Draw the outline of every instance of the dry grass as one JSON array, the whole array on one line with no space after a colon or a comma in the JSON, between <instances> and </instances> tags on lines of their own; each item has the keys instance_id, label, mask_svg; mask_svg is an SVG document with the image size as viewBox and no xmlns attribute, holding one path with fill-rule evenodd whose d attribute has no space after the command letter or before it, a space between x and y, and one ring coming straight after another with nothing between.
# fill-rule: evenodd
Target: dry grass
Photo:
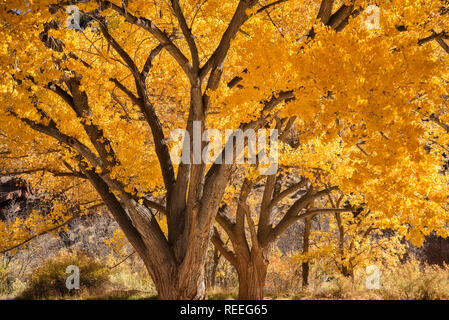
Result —
<instances>
[{"instance_id":1,"label":"dry grass","mask_svg":"<svg viewBox=\"0 0 449 320\"><path fill-rule=\"evenodd\" d=\"M237 297L237 289L228 289L217 287L212 287L214 288L209 288L207 292L207 299L210 300L235 300Z\"/></svg>"},{"instance_id":2,"label":"dry grass","mask_svg":"<svg viewBox=\"0 0 449 320\"><path fill-rule=\"evenodd\" d=\"M449 300L449 266L440 267L436 266L422 265L416 260L412 260L391 270L382 270L380 278L380 289L368 289L366 283L367 276L364 271L360 271L355 274L354 279L336 276L332 280L326 281L320 281L314 280L309 287L305 289L301 289L289 298L294 299L329 299L362 300Z\"/></svg>"},{"instance_id":3,"label":"dry grass","mask_svg":"<svg viewBox=\"0 0 449 320\"><path fill-rule=\"evenodd\" d=\"M354 279L336 275L331 279L324 277L318 265L311 269L310 285L306 288L301 288L299 278L291 282L291 286L286 289L283 283L278 287L274 286L267 287L265 299L286 299L313 300L317 299L354 300L366 299L373 300L449 300L449 266L440 267L421 264L415 259L392 269L381 270L380 283L380 289L369 290L366 286L367 275L364 270L358 270L355 274ZM46 299L157 299L157 293L151 280L142 266L130 261L109 271L106 285L102 285L98 290L81 290L75 295L68 295L52 292L38 298ZM29 291L33 281L24 282L18 279L8 286L8 290L0 291L0 299L16 299L23 296L23 292ZM208 289L208 300L232 300L237 298L237 288L225 288L216 287ZM44 269L53 268L48 265ZM2 270L3 274L8 271Z\"/></svg>"}]
</instances>

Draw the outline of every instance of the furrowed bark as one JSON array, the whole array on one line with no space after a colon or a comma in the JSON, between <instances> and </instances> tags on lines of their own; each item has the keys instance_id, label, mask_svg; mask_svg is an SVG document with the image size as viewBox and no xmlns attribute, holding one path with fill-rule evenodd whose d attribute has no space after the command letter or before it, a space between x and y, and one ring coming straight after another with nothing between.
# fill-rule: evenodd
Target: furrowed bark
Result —
<instances>
[{"instance_id":1,"label":"furrowed bark","mask_svg":"<svg viewBox=\"0 0 449 320\"><path fill-rule=\"evenodd\" d=\"M252 250L249 260L239 259L236 266L239 280L239 289L238 298L241 300L263 300L264 296L264 289L268 266L268 259L266 259L264 250Z\"/></svg>"}]
</instances>

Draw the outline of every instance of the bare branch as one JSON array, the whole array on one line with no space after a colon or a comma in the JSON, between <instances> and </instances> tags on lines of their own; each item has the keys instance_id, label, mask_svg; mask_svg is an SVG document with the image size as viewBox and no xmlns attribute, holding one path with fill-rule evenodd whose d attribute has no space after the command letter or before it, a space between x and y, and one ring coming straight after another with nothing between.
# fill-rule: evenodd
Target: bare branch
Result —
<instances>
[{"instance_id":1,"label":"bare branch","mask_svg":"<svg viewBox=\"0 0 449 320\"><path fill-rule=\"evenodd\" d=\"M165 207L153 201L149 200L149 199L144 197L143 200L143 204L149 208L150 208L154 209L158 211L162 214L166 216L168 215L168 212L167 212Z\"/></svg>"},{"instance_id":2,"label":"bare branch","mask_svg":"<svg viewBox=\"0 0 449 320\"><path fill-rule=\"evenodd\" d=\"M128 259L137 252L135 251L132 252L132 253L126 256L126 257L116 264L110 267L107 268L110 270L111 270L117 267Z\"/></svg>"},{"instance_id":3,"label":"bare branch","mask_svg":"<svg viewBox=\"0 0 449 320\"><path fill-rule=\"evenodd\" d=\"M214 227L213 232L213 236L211 237L211 241L217 250L219 250L222 255L233 265L236 266L237 262L235 253L228 249L222 240L218 231L216 227Z\"/></svg>"},{"instance_id":4,"label":"bare branch","mask_svg":"<svg viewBox=\"0 0 449 320\"><path fill-rule=\"evenodd\" d=\"M263 6L256 11L256 13L259 13L264 11L268 9L284 2L289 1L287 0L278 0Z\"/></svg>"},{"instance_id":5,"label":"bare branch","mask_svg":"<svg viewBox=\"0 0 449 320\"><path fill-rule=\"evenodd\" d=\"M307 179L302 179L301 181L297 183L292 185L281 192L275 197L272 200L270 204L270 209L272 209L278 203L291 194L299 190L304 187L310 181Z\"/></svg>"},{"instance_id":6,"label":"bare branch","mask_svg":"<svg viewBox=\"0 0 449 320\"><path fill-rule=\"evenodd\" d=\"M350 212L354 209L352 208L317 208L319 209L314 209L308 210L304 213L298 216L297 217L298 220L317 215L318 214L328 214L335 213Z\"/></svg>"},{"instance_id":7,"label":"bare branch","mask_svg":"<svg viewBox=\"0 0 449 320\"><path fill-rule=\"evenodd\" d=\"M115 84L118 88L128 96L135 105L139 105L141 104L141 100L137 97L125 86L117 79L115 78L110 78L109 80Z\"/></svg>"}]
</instances>

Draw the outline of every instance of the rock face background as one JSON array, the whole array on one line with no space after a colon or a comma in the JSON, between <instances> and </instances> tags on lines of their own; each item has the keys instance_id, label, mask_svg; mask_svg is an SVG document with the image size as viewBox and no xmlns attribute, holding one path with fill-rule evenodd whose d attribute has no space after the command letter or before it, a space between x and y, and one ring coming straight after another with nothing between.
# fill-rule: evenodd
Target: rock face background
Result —
<instances>
[{"instance_id":1,"label":"rock face background","mask_svg":"<svg viewBox=\"0 0 449 320\"><path fill-rule=\"evenodd\" d=\"M423 247L423 253L426 259L429 264L434 264L442 266L444 264L449 264L449 239L445 239L436 235L432 235L427 237Z\"/></svg>"},{"instance_id":2,"label":"rock face background","mask_svg":"<svg viewBox=\"0 0 449 320\"><path fill-rule=\"evenodd\" d=\"M8 214L26 214L27 207L35 201L32 188L24 181L21 179L13 177L0 177L0 219L5 220Z\"/></svg>"},{"instance_id":3,"label":"rock face background","mask_svg":"<svg viewBox=\"0 0 449 320\"><path fill-rule=\"evenodd\" d=\"M55 252L62 248L79 249L100 257L111 252L109 248L104 242L113 236L113 231L119 227L106 210L100 214L93 213L85 216L80 217L72 221L67 226L69 231L61 231L56 236L48 234L42 236L30 243L31 247L37 246L41 248L43 252ZM38 194L24 180L13 177L2 177L0 180L0 221L12 220L18 217L25 217L31 213L33 209L44 214L50 210L51 204L47 202L40 200ZM21 253L26 254L27 249Z\"/></svg>"}]
</instances>

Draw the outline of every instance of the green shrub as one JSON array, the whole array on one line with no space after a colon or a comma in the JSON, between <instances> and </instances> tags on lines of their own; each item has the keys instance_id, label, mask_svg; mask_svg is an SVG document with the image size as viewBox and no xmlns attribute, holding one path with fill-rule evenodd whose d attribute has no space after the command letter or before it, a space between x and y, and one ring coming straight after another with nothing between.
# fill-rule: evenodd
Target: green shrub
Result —
<instances>
[{"instance_id":1,"label":"green shrub","mask_svg":"<svg viewBox=\"0 0 449 320\"><path fill-rule=\"evenodd\" d=\"M109 276L107 267L106 267L96 259L79 251L71 253L62 250L59 254L49 259L41 266L34 271L30 279L28 288L24 290L20 298L27 299L38 299L55 297L74 296L79 296L86 293L91 294L103 289L108 283ZM66 268L71 265L78 266L80 273L80 290L74 289L69 290L66 286L66 280L71 274L66 273Z\"/></svg>"}]
</instances>

